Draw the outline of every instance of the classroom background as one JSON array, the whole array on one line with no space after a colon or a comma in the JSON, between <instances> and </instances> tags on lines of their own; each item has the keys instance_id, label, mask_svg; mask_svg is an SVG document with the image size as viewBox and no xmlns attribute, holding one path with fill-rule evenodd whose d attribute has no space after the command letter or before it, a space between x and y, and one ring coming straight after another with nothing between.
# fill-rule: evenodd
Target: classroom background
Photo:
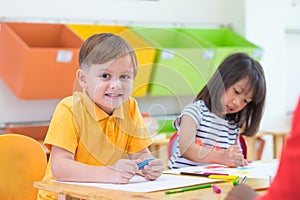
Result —
<instances>
[{"instance_id":1,"label":"classroom background","mask_svg":"<svg viewBox=\"0 0 300 200\"><path fill-rule=\"evenodd\" d=\"M184 1L180 0L90 0L86 1L70 0L62 0L44 1L32 0L22 1L14 0L8 1L0 0L0 22L19 22L63 24L85 24L125 26L157 27L166 28L215 28L228 27L246 39L261 47L262 51L261 63L265 71L267 86L267 95L266 106L260 130L270 132L288 132L293 111L300 93L300 70L298 62L300 49L300 0L280 0L276 1L268 0L188 0ZM0 129L3 134L6 127L39 125L48 123L56 105L61 99L26 99L18 98L0 78ZM179 113L184 105L192 101L195 95L172 96L152 96L148 94L137 98L142 113L150 113L154 119L171 119ZM273 158L273 138L269 135L264 135L265 144L262 159L268 159ZM39 74L32 74L33 77Z\"/></svg>"}]
</instances>

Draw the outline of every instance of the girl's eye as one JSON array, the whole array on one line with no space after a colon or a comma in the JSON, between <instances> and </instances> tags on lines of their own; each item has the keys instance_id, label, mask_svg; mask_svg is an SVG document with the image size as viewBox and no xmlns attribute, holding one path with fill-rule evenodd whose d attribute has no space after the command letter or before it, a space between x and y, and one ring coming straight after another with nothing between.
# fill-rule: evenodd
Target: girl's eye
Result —
<instances>
[{"instance_id":1,"label":"girl's eye","mask_svg":"<svg viewBox=\"0 0 300 200\"><path fill-rule=\"evenodd\" d=\"M235 94L239 95L240 93L238 90L234 89L235 93Z\"/></svg>"},{"instance_id":2,"label":"girl's eye","mask_svg":"<svg viewBox=\"0 0 300 200\"><path fill-rule=\"evenodd\" d=\"M103 74L99 76L102 78L107 79L111 76L108 74Z\"/></svg>"},{"instance_id":3,"label":"girl's eye","mask_svg":"<svg viewBox=\"0 0 300 200\"><path fill-rule=\"evenodd\" d=\"M127 80L131 78L130 77L129 75L121 75L121 79L123 80Z\"/></svg>"},{"instance_id":4,"label":"girl's eye","mask_svg":"<svg viewBox=\"0 0 300 200\"><path fill-rule=\"evenodd\" d=\"M244 101L247 105L248 104L253 101L252 100L252 99L244 99Z\"/></svg>"}]
</instances>

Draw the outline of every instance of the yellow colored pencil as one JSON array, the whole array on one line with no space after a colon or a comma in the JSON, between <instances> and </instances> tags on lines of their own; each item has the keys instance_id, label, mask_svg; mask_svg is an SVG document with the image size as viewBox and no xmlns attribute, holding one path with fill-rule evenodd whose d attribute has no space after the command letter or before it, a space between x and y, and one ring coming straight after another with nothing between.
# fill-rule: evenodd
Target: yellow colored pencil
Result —
<instances>
[{"instance_id":1,"label":"yellow colored pencil","mask_svg":"<svg viewBox=\"0 0 300 200\"><path fill-rule=\"evenodd\" d=\"M224 179L231 180L235 180L238 176L224 175L209 175L208 178L215 179Z\"/></svg>"}]
</instances>

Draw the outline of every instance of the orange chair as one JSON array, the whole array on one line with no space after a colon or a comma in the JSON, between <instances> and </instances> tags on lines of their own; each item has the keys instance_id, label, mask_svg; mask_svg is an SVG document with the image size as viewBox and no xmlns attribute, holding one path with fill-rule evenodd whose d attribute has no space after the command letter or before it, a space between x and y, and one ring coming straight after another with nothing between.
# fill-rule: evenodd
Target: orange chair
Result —
<instances>
[{"instance_id":1,"label":"orange chair","mask_svg":"<svg viewBox=\"0 0 300 200\"><path fill-rule=\"evenodd\" d=\"M44 126L25 126L7 127L5 129L5 133L18 134L25 135L34 139L39 140L37 141L42 141L44 140L48 130L49 126L45 125L46 126L42 125Z\"/></svg>"},{"instance_id":2,"label":"orange chair","mask_svg":"<svg viewBox=\"0 0 300 200\"><path fill-rule=\"evenodd\" d=\"M240 145L243 152L244 158L247 159L247 143L245 137L246 136L240 135L239 138Z\"/></svg>"},{"instance_id":3,"label":"orange chair","mask_svg":"<svg viewBox=\"0 0 300 200\"><path fill-rule=\"evenodd\" d=\"M258 144L257 154L256 157L257 155L257 160L260 160L262 156L265 144L265 140L261 137L257 137L256 140L256 141Z\"/></svg>"},{"instance_id":4,"label":"orange chair","mask_svg":"<svg viewBox=\"0 0 300 200\"><path fill-rule=\"evenodd\" d=\"M37 189L33 187L33 183L42 179L45 173L47 162L46 155L44 150L39 142L27 136L16 134L4 134L0 136L0 199L11 200L33 200L37 198Z\"/></svg>"},{"instance_id":5,"label":"orange chair","mask_svg":"<svg viewBox=\"0 0 300 200\"><path fill-rule=\"evenodd\" d=\"M168 156L169 160L170 158L174 152L175 152L178 141L178 132L175 132L170 138L168 146ZM247 144L244 136L242 135L240 135L239 139L242 151L243 151L244 158L247 159Z\"/></svg>"},{"instance_id":6,"label":"orange chair","mask_svg":"<svg viewBox=\"0 0 300 200\"><path fill-rule=\"evenodd\" d=\"M32 138L36 140L42 144L46 136L49 126L45 125L40 125L42 126L25 126L7 127L5 129L5 134L18 134L27 136ZM50 151L43 145L42 145L47 156L47 159L49 159L50 153Z\"/></svg>"}]
</instances>

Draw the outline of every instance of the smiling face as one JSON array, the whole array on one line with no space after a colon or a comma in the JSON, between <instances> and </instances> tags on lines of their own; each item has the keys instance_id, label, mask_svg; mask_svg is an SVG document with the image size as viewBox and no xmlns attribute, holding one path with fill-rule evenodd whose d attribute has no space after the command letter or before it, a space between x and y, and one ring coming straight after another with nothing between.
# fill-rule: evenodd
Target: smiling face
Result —
<instances>
[{"instance_id":1,"label":"smiling face","mask_svg":"<svg viewBox=\"0 0 300 200\"><path fill-rule=\"evenodd\" d=\"M124 102L128 99L131 94L134 76L134 65L131 56L127 54L114 60L103 64L93 64L87 71L82 69L78 70L77 75L80 84L85 90L91 99L104 111L108 114L111 115L114 109L120 106Z\"/></svg>"},{"instance_id":2,"label":"smiling face","mask_svg":"<svg viewBox=\"0 0 300 200\"><path fill-rule=\"evenodd\" d=\"M230 86L221 97L221 103L223 110L223 115L226 114L231 114L236 113L242 110L246 105L252 101L253 94L253 90L249 87L249 83L248 78L244 78Z\"/></svg>"}]
</instances>

